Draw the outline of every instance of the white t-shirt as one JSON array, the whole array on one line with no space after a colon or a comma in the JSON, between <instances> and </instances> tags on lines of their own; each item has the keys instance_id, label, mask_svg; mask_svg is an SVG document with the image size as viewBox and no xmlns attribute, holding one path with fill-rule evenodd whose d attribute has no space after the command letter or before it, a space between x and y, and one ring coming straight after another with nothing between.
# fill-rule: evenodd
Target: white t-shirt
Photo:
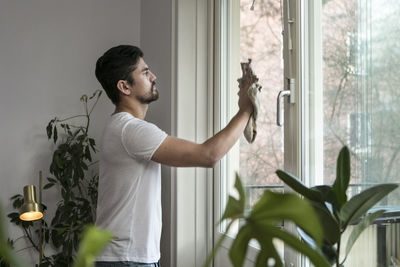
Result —
<instances>
[{"instance_id":1,"label":"white t-shirt","mask_svg":"<svg viewBox=\"0 0 400 267\"><path fill-rule=\"evenodd\" d=\"M161 169L159 164L151 160L152 155L168 135L153 124L137 118L126 112L121 112L111 116L105 127L100 146L100 164L96 226L112 231L114 237L96 261L130 261L148 263L157 262L160 258L160 243L162 222L161 211Z\"/></svg>"}]
</instances>

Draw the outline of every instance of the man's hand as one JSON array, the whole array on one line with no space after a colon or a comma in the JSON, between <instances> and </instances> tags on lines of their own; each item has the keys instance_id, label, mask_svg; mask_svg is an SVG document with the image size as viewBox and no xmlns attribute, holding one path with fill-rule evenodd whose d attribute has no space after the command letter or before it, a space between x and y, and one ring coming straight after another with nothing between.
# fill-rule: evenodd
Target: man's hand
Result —
<instances>
[{"instance_id":1,"label":"man's hand","mask_svg":"<svg viewBox=\"0 0 400 267\"><path fill-rule=\"evenodd\" d=\"M251 114L253 111L253 106L249 98L247 93L251 85L258 82L258 78L253 72L250 65L251 63L251 59L246 63L241 63L242 75L242 77L238 79L239 85L239 89L240 89L238 93L239 99L238 103L239 109L241 112L245 112Z\"/></svg>"}]
</instances>

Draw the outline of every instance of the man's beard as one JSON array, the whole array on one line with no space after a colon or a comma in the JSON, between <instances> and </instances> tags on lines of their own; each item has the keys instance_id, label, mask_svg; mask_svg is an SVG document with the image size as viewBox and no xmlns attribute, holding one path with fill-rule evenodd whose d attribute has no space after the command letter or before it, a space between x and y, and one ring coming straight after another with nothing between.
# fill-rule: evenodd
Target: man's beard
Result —
<instances>
[{"instance_id":1,"label":"man's beard","mask_svg":"<svg viewBox=\"0 0 400 267\"><path fill-rule=\"evenodd\" d=\"M138 96L137 99L143 104L148 104L152 102L157 100L159 98L159 94L156 88L154 88L155 84L155 82L153 82L150 93L144 96Z\"/></svg>"}]
</instances>

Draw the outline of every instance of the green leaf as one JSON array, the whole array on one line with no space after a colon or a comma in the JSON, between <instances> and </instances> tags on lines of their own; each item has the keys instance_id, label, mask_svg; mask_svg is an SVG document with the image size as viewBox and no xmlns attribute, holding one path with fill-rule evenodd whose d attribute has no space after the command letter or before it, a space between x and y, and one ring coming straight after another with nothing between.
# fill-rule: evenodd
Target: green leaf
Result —
<instances>
[{"instance_id":1,"label":"green leaf","mask_svg":"<svg viewBox=\"0 0 400 267\"><path fill-rule=\"evenodd\" d=\"M311 202L312 207L313 206L314 210L316 213L322 226L324 234L324 240L330 244L330 245L334 245L339 239L340 235L340 226L338 222L333 216L324 204L316 202Z\"/></svg>"},{"instance_id":2,"label":"green leaf","mask_svg":"<svg viewBox=\"0 0 400 267\"><path fill-rule=\"evenodd\" d=\"M89 146L86 146L85 149L85 156L87 160L91 162L92 160ZM83 167L86 171L87 170L87 166L86 165L86 169Z\"/></svg>"},{"instance_id":3,"label":"green leaf","mask_svg":"<svg viewBox=\"0 0 400 267\"><path fill-rule=\"evenodd\" d=\"M23 196L19 194L15 195L11 198L9 199L12 200L12 204L14 209L19 209L23 204Z\"/></svg>"},{"instance_id":4,"label":"green leaf","mask_svg":"<svg viewBox=\"0 0 400 267\"><path fill-rule=\"evenodd\" d=\"M337 254L336 247L337 246L334 246L324 243L321 249L321 250L325 257L332 266L334 266L334 262L335 263L338 256Z\"/></svg>"},{"instance_id":5,"label":"green leaf","mask_svg":"<svg viewBox=\"0 0 400 267\"><path fill-rule=\"evenodd\" d=\"M85 94L81 96L80 101L83 102L87 102L88 98L86 94Z\"/></svg>"},{"instance_id":6,"label":"green leaf","mask_svg":"<svg viewBox=\"0 0 400 267\"><path fill-rule=\"evenodd\" d=\"M326 205L325 201L326 202L330 203L332 206L333 211L331 211L335 217L340 210L336 195L335 194L333 191L332 187L327 185L320 185L318 186L317 186L310 188L317 191L320 192L320 193L322 197L321 201L319 201L320 203Z\"/></svg>"},{"instance_id":7,"label":"green leaf","mask_svg":"<svg viewBox=\"0 0 400 267\"><path fill-rule=\"evenodd\" d=\"M95 146L96 146L95 140L91 138L89 138L89 140L90 146L93 152L96 152L97 151Z\"/></svg>"},{"instance_id":8,"label":"green leaf","mask_svg":"<svg viewBox=\"0 0 400 267\"><path fill-rule=\"evenodd\" d=\"M277 170L276 173L279 178L286 184L296 192L302 195L308 199L314 201L321 201L322 197L320 193L317 190L311 189L307 187L296 177L286 172L281 170Z\"/></svg>"},{"instance_id":9,"label":"green leaf","mask_svg":"<svg viewBox=\"0 0 400 267\"><path fill-rule=\"evenodd\" d=\"M278 238L287 243L295 249L307 256L317 266L329 266L321 253L316 251L300 241L294 236L276 227L277 222L284 220L289 220L293 222L299 227L309 234L315 241L318 246L321 246L323 237L322 229L317 216L308 201L294 194L279 194L266 190L258 202L254 205L250 214L247 220L251 232L251 236L255 238L264 248L271 250L263 253L257 261L259 265L268 258L273 258L278 267L281 261L278 255L270 249L275 247L272 242L273 238ZM248 232L241 240L249 240ZM244 244L238 245L238 248L243 248ZM239 254L239 259L243 256ZM236 251L237 255L240 253Z\"/></svg>"},{"instance_id":10,"label":"green leaf","mask_svg":"<svg viewBox=\"0 0 400 267\"><path fill-rule=\"evenodd\" d=\"M44 189L48 189L55 185L54 183L48 183L42 188Z\"/></svg>"},{"instance_id":11,"label":"green leaf","mask_svg":"<svg viewBox=\"0 0 400 267\"><path fill-rule=\"evenodd\" d=\"M53 178L49 177L47 177L47 180L52 183L57 183L57 180Z\"/></svg>"},{"instance_id":12,"label":"green leaf","mask_svg":"<svg viewBox=\"0 0 400 267\"><path fill-rule=\"evenodd\" d=\"M32 226L33 226L33 221L24 221L19 219L20 222L23 228L28 228Z\"/></svg>"},{"instance_id":13,"label":"green leaf","mask_svg":"<svg viewBox=\"0 0 400 267\"><path fill-rule=\"evenodd\" d=\"M96 90L89 98L90 99L92 99L96 96L97 92Z\"/></svg>"},{"instance_id":14,"label":"green leaf","mask_svg":"<svg viewBox=\"0 0 400 267\"><path fill-rule=\"evenodd\" d=\"M324 202L328 202L332 204L337 204L337 200L334 192L333 191L332 187L327 185L318 185L310 188L312 189L319 192L321 196L321 203Z\"/></svg>"},{"instance_id":15,"label":"green leaf","mask_svg":"<svg viewBox=\"0 0 400 267\"><path fill-rule=\"evenodd\" d=\"M263 236L268 236L280 239L281 240L291 247L309 258L312 263L316 266L321 267L329 267L331 266L321 253L319 251L312 248L303 242L301 242L298 238L287 232L271 226L264 222L260 223L257 223L256 226L259 233Z\"/></svg>"},{"instance_id":16,"label":"green leaf","mask_svg":"<svg viewBox=\"0 0 400 267\"><path fill-rule=\"evenodd\" d=\"M280 239L306 255L317 266L329 266L319 250L311 248L306 244L301 242L297 237L278 228L277 225L281 220L288 220L292 221L314 238L317 245L321 246L323 238L322 228L319 222L318 218L309 202L301 198L295 194L279 194L266 190L260 200L255 204L233 243L229 253L230 258L233 266L241 266L244 261L248 244L253 237L260 243L262 249L257 258L256 266L264 266L269 258L275 259L275 266L283 266L282 261L273 243L274 238ZM244 217L243 211L244 207L244 191L239 178L236 174L236 179L235 186L238 190L240 196L238 200L230 196L223 218L233 218L228 227L229 228L236 219ZM208 267L212 258L216 252L215 248L206 263ZM222 239L219 240L217 248L219 248Z\"/></svg>"},{"instance_id":17,"label":"green leaf","mask_svg":"<svg viewBox=\"0 0 400 267\"><path fill-rule=\"evenodd\" d=\"M91 146L94 146L95 144L95 140L92 138L90 138L88 139Z\"/></svg>"},{"instance_id":18,"label":"green leaf","mask_svg":"<svg viewBox=\"0 0 400 267\"><path fill-rule=\"evenodd\" d=\"M54 120L51 120L48 124L46 128L46 131L48 139L50 139L52 135L53 124Z\"/></svg>"},{"instance_id":19,"label":"green leaf","mask_svg":"<svg viewBox=\"0 0 400 267\"><path fill-rule=\"evenodd\" d=\"M53 140L55 144L58 138L57 126L55 124L53 132Z\"/></svg>"},{"instance_id":20,"label":"green leaf","mask_svg":"<svg viewBox=\"0 0 400 267\"><path fill-rule=\"evenodd\" d=\"M59 153L55 153L54 156L54 160L56 164L59 169L63 169L63 162L62 157L61 159Z\"/></svg>"},{"instance_id":21,"label":"green leaf","mask_svg":"<svg viewBox=\"0 0 400 267\"><path fill-rule=\"evenodd\" d=\"M340 212L339 218L340 216L343 231L346 228L348 224L358 219L383 198L398 187L398 184L382 184L370 188L351 198L348 202L344 204Z\"/></svg>"},{"instance_id":22,"label":"green leaf","mask_svg":"<svg viewBox=\"0 0 400 267\"><path fill-rule=\"evenodd\" d=\"M229 257L234 267L239 267L243 266L243 262L244 262L247 250L248 244L249 243L252 236L251 228L247 225L244 225L239 231L236 237L233 242L229 251Z\"/></svg>"},{"instance_id":23,"label":"green leaf","mask_svg":"<svg viewBox=\"0 0 400 267\"><path fill-rule=\"evenodd\" d=\"M249 217L252 222L258 222L269 223L275 226L275 224L282 220L289 220L295 223L299 227L301 228L313 238L318 246L322 246L323 235L323 231L318 218L314 210L308 201L299 197L295 194L284 194L276 193L266 190L258 202L254 205Z\"/></svg>"},{"instance_id":24,"label":"green leaf","mask_svg":"<svg viewBox=\"0 0 400 267\"><path fill-rule=\"evenodd\" d=\"M245 207L245 195L242 183L241 183L239 175L236 172L235 187L239 194L239 199L236 199L231 196L229 196L228 203L227 203L225 211L220 221L222 221L229 218L234 218L234 217L243 215Z\"/></svg>"},{"instance_id":25,"label":"green leaf","mask_svg":"<svg viewBox=\"0 0 400 267\"><path fill-rule=\"evenodd\" d=\"M10 213L6 216L10 218L11 222L14 222L15 223L20 221L19 217L19 213L15 212L11 212L13 213Z\"/></svg>"},{"instance_id":26,"label":"green leaf","mask_svg":"<svg viewBox=\"0 0 400 267\"><path fill-rule=\"evenodd\" d=\"M262 240L260 244L261 248L261 249L257 256L255 266L257 267L261 267L270 266L272 265L265 265L272 262L267 262L269 261L273 261L274 263L273 267L283 267L283 263L281 258L279 254L274 246L272 238L265 236L257 238L260 240Z\"/></svg>"},{"instance_id":27,"label":"green leaf","mask_svg":"<svg viewBox=\"0 0 400 267\"><path fill-rule=\"evenodd\" d=\"M229 218L233 218L237 216L239 216L244 213L244 208L241 206L239 201L231 196L229 196L228 201L226 206L225 211L222 217L221 216L221 221L222 221Z\"/></svg>"},{"instance_id":28,"label":"green leaf","mask_svg":"<svg viewBox=\"0 0 400 267\"><path fill-rule=\"evenodd\" d=\"M369 214L363 218L363 219L360 223L355 226L351 233L347 242L346 248L345 257L346 258L354 244L363 231L370 225L386 211L382 210L379 210L375 212L370 214Z\"/></svg>"},{"instance_id":29,"label":"green leaf","mask_svg":"<svg viewBox=\"0 0 400 267\"><path fill-rule=\"evenodd\" d=\"M23 197L21 194L17 194L13 196L9 199L11 200L18 199Z\"/></svg>"},{"instance_id":30,"label":"green leaf","mask_svg":"<svg viewBox=\"0 0 400 267\"><path fill-rule=\"evenodd\" d=\"M111 239L112 235L110 232L102 230L93 226L89 226L85 231L83 235L83 238L80 244L75 263L72 267L94 267L95 257L101 252Z\"/></svg>"},{"instance_id":31,"label":"green leaf","mask_svg":"<svg viewBox=\"0 0 400 267\"><path fill-rule=\"evenodd\" d=\"M336 177L335 181L333 185L333 190L337 198L339 206L341 207L347 201L347 197L346 192L349 184L350 176L350 153L347 147L345 145L341 150L338 157L337 162L337 166Z\"/></svg>"}]
</instances>

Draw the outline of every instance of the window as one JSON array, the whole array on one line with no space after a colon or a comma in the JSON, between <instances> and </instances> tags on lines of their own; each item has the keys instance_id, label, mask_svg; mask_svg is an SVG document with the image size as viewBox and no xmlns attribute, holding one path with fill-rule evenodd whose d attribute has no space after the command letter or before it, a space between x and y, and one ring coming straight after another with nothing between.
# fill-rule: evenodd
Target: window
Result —
<instances>
[{"instance_id":1,"label":"window","mask_svg":"<svg viewBox=\"0 0 400 267\"><path fill-rule=\"evenodd\" d=\"M396 51L397 35L400 29L394 21L399 14L400 8L392 1L359 1L331 0L323 2L319 15L321 26L320 37L322 49L318 49L319 55L314 53L313 57L319 57L322 63L321 69L315 69L316 75L323 77L319 83L315 83L306 94L308 99L309 121L308 129L310 144L322 144L313 149L321 161L310 159L309 165L320 165L320 169L312 174L314 183L331 184L335 176L335 161L338 152L343 145L348 145L352 154L352 174L350 195L377 183L399 181L397 174L400 170L398 165L393 163L397 161L400 147L400 128L395 122L399 120L400 98L398 81L400 72L396 66L400 60L400 52ZM392 194L381 205L397 207L400 203L399 192ZM315 136L314 124L322 134ZM318 137L321 141L313 142Z\"/></svg>"},{"instance_id":2,"label":"window","mask_svg":"<svg viewBox=\"0 0 400 267\"><path fill-rule=\"evenodd\" d=\"M216 217L220 218L226 204L228 194L234 194L233 187L235 172L239 173L245 188L248 199L248 207L252 206L259 198L265 189L283 192L283 184L275 174L276 168L283 168L283 149L282 128L276 126L276 96L283 87L282 79L283 75L282 42L282 8L279 0L268 0L257 3L257 8L251 9L253 0L219 0L220 18L216 24L220 23L219 57L220 63L219 87L216 118L219 122L216 127L221 130L237 111L237 100L238 84L236 80L241 76L240 62L246 62L250 57L253 69L259 78L259 82L263 87L260 96L261 103L257 123L257 136L254 143L248 144L243 136L237 144L222 161L217 172L217 180L222 182L217 185L218 191L217 197L220 203ZM232 228L230 235L234 236L239 228L239 224ZM226 225L223 224L219 230L224 233Z\"/></svg>"},{"instance_id":3,"label":"window","mask_svg":"<svg viewBox=\"0 0 400 267\"><path fill-rule=\"evenodd\" d=\"M258 134L255 144L248 145L243 138L222 162L217 172L217 209L219 218L226 204L226 198L232 192L235 171L239 171L247 191L249 207L255 202L264 189L282 190L282 185L275 175L275 169L282 168L299 176L310 186L318 184L332 184L336 171L336 158L341 147L346 144L350 149L352 157L352 171L349 192L349 197L377 183L398 182L400 145L400 101L399 74L400 49L398 39L400 27L396 20L400 14L400 7L395 0L333 0L313 1L275 0L221 0L216 3L220 31L217 37L220 75L218 79L220 87L216 104L217 128L222 128L237 110L237 78L241 75L239 62L252 58L254 69L263 87L261 98L261 114L258 121ZM389 227L382 231L382 225L377 224L371 227L353 249L352 255L348 260L352 266L369 266L359 260L369 261L370 266L395 264L399 257L399 252L391 248L399 246L397 213L400 205L400 190L396 190L378 204L385 208L394 219ZM280 90L288 89L286 84L289 77L295 80L295 90L290 97L294 103L285 103L285 120L283 129L276 126L276 98ZM360 257L364 251L368 251L368 256ZM285 39L281 36L285 24ZM288 51L290 40L293 49ZM254 10L249 10L254 1ZM236 234L234 229L229 235ZM370 244L363 247L361 243Z\"/></svg>"},{"instance_id":4,"label":"window","mask_svg":"<svg viewBox=\"0 0 400 267\"><path fill-rule=\"evenodd\" d=\"M241 0L239 1L227 1L223 2L230 11L226 13L225 21L227 29L225 33L226 41L231 39L231 43L226 43L226 50L222 52L222 64L227 71L221 85L221 101L220 106L222 110L221 114L222 128L237 111L237 98L238 84L235 80L241 76L240 67L240 62L247 62L248 59L252 59L252 67L259 78L259 82L263 87L260 96L261 103L257 123L257 136L255 142L250 145L242 136L237 147L230 152L224 164L222 175L228 181L232 182L235 171L240 174L247 193L249 206L253 204L258 199L265 188L283 191L283 185L274 173L276 169L283 167L283 157L282 128L276 127L275 109L276 96L282 88L283 65L282 56L282 16L280 2L275 0L264 1L257 9L251 10L253 0Z\"/></svg>"},{"instance_id":5,"label":"window","mask_svg":"<svg viewBox=\"0 0 400 267\"><path fill-rule=\"evenodd\" d=\"M305 101L304 106L305 137L304 141L304 177L310 185L321 184L332 184L336 174L336 159L338 152L343 145L347 145L351 152L351 179L348 193L350 197L378 183L399 182L399 165L394 163L399 160L400 139L398 121L400 117L399 71L397 65L400 59L399 47L396 41L400 28L395 21L400 12L400 8L394 1L356 0L330 0L310 6L309 30L309 43L305 47L309 62L309 75L303 92ZM387 266L400 258L397 251L390 252L389 243L399 244L398 232L392 232L391 236L382 225L378 224L370 227L353 250L347 263L351 266ZM396 190L378 204L379 208L385 208L394 220L398 221L394 215L398 211L400 203L400 191ZM398 227L395 223L388 228Z\"/></svg>"}]
</instances>

